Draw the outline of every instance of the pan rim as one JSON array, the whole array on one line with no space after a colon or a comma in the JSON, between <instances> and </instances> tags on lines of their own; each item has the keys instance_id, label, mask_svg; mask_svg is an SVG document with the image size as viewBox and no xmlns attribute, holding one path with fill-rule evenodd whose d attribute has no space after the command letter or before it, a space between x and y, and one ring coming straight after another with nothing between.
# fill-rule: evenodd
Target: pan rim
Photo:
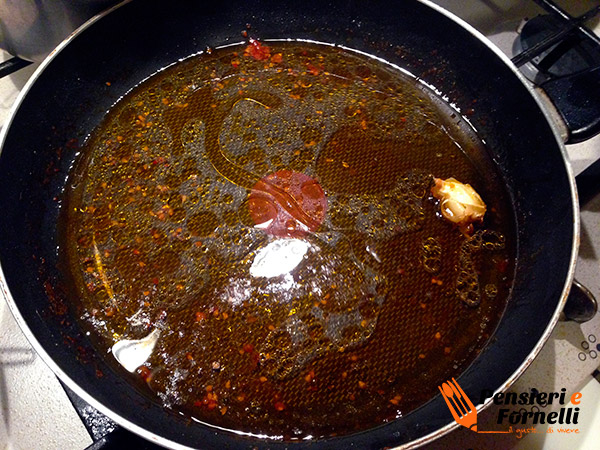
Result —
<instances>
[{"instance_id":1,"label":"pan rim","mask_svg":"<svg viewBox=\"0 0 600 450\"><path fill-rule=\"evenodd\" d=\"M575 269L580 243L580 216L578 195L575 178L561 134L560 128L556 122L556 116L551 113L535 91L533 87L505 53L479 31L464 20L447 10L429 0L416 0L433 9L455 22L477 39L496 55L504 64L518 79L539 107L552 131L559 148L569 183L573 216L573 236L569 266L560 299L551 319L537 343L527 357L513 373L483 404L477 405L477 411L483 411L493 403L493 397L496 393L505 392L526 370L537 356L548 340L558 321L567 300L575 275ZM432 442L460 427L457 422L451 420L449 424L431 433L406 444L394 447L394 450L417 448L427 443Z\"/></svg>"},{"instance_id":2,"label":"pan rim","mask_svg":"<svg viewBox=\"0 0 600 450\"><path fill-rule=\"evenodd\" d=\"M518 79L536 103L553 133L559 148L568 180L573 211L573 237L569 262L569 267L560 298L552 317L536 345L517 369L495 392L504 392L519 378L537 356L547 341L557 323L573 282L580 237L580 222L578 197L574 174L568 159L565 145L560 136L560 130L551 113L530 84L504 53L481 33L462 19L429 0L415 0L436 11L454 22L486 46ZM73 391L92 406L127 429L160 445L175 449L193 449L158 435L126 419L90 395L59 367L38 341L23 317L8 287L0 261L0 293L5 300L14 318L32 346L47 366ZM86 29L106 15L132 1L125 0L88 20L58 45L40 64L24 86L12 107L5 125L0 132L0 155L13 121L23 101L34 84L58 54ZM416 448L433 441L447 434L460 426L449 417L447 425L431 433L394 448L399 449ZM493 402L491 397L485 402L477 407L479 411L488 407Z\"/></svg>"}]
</instances>

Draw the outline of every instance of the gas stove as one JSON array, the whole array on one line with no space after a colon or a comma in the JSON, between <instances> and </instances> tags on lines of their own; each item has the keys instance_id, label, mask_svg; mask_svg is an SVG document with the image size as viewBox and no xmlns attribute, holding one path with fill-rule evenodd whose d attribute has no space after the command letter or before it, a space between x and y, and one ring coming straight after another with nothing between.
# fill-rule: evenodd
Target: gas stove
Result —
<instances>
[{"instance_id":1,"label":"gas stove","mask_svg":"<svg viewBox=\"0 0 600 450\"><path fill-rule=\"evenodd\" d=\"M9 449L69 449L100 448L98 441L106 432L115 428L114 424L65 390L59 381L34 352L12 317L4 301L0 301L0 446ZM503 434L476 434L464 428L459 428L424 448L457 448L540 449L567 448L596 449L600 433L600 312L591 320L581 324L570 321L560 321L540 354L511 388L512 392L559 392L564 388L567 394L582 392L579 408L579 433L571 435L549 433L546 426L535 426L536 432ZM540 23L553 21L541 6L544 0L434 0L436 4L456 14L479 31L511 58L539 44L556 32L539 31ZM567 145L568 154L580 193L581 217L581 244L575 278L600 299L600 183L600 135L583 142ZM565 69L554 64L560 55L554 44L541 52L516 60L526 77L537 82L546 82ZM33 64L0 79L0 127L5 124L12 106L21 90L38 65ZM577 17L600 5L599 1L581 0L555 1L561 11ZM496 420L500 406L492 405L478 417L478 429L499 430ZM600 34L600 20L598 16L585 23L596 35ZM541 409L539 405L513 406L514 411ZM582 55L566 51L567 59L579 61ZM10 59L9 53L0 51L0 62ZM548 405L542 408L546 412L558 410L557 406ZM518 34L533 36L532 40L518 40ZM583 59L599 62L586 54Z\"/></svg>"}]
</instances>

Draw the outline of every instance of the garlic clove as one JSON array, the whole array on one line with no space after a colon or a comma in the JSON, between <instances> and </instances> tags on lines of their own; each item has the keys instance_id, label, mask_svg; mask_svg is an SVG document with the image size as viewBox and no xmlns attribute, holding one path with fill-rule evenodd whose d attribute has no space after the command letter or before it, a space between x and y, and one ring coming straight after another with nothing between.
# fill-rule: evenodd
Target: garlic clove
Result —
<instances>
[{"instance_id":1,"label":"garlic clove","mask_svg":"<svg viewBox=\"0 0 600 450\"><path fill-rule=\"evenodd\" d=\"M478 221L482 221L486 211L486 205L476 191L468 184L462 183L452 177L445 180L435 178L435 183L431 190L433 196L440 200L441 213L445 219L457 224L466 225Z\"/></svg>"},{"instance_id":2,"label":"garlic clove","mask_svg":"<svg viewBox=\"0 0 600 450\"><path fill-rule=\"evenodd\" d=\"M147 336L138 340L127 340L125 339L115 343L112 348L112 353L116 360L127 370L132 373L139 367L146 362L152 353L153 350L160 335L160 329L155 329Z\"/></svg>"}]
</instances>

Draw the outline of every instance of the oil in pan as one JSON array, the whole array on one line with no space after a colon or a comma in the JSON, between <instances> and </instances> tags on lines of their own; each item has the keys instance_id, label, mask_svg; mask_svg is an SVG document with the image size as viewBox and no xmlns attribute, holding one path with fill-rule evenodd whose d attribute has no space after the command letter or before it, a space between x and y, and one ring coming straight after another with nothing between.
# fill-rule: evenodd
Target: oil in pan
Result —
<instances>
[{"instance_id":1,"label":"oil in pan","mask_svg":"<svg viewBox=\"0 0 600 450\"><path fill-rule=\"evenodd\" d=\"M401 71L369 57L340 48L312 43L252 41L248 46L233 46L189 58L151 77L116 104L88 142L73 174L65 211L67 260L80 299L72 303L103 354L111 351L137 384L161 403L204 422L240 432L282 439L301 439L345 434L367 429L410 412L432 396L440 382L458 374L475 358L498 322L508 297L514 254L514 232L507 195L477 137L450 108ZM469 234L441 217L438 201L430 194L435 177L457 179L476 187L489 208L484 222Z\"/></svg>"}]
</instances>

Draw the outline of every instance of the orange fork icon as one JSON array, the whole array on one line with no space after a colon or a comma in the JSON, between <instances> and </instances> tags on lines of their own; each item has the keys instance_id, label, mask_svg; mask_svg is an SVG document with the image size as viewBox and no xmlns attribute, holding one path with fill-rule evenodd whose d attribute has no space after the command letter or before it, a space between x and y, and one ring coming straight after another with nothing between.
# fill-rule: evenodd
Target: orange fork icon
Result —
<instances>
[{"instance_id":1,"label":"orange fork icon","mask_svg":"<svg viewBox=\"0 0 600 450\"><path fill-rule=\"evenodd\" d=\"M482 433L512 433L512 427L507 431L477 431L477 409L453 377L452 380L442 383L439 389L455 421L459 424L475 432Z\"/></svg>"}]
</instances>

